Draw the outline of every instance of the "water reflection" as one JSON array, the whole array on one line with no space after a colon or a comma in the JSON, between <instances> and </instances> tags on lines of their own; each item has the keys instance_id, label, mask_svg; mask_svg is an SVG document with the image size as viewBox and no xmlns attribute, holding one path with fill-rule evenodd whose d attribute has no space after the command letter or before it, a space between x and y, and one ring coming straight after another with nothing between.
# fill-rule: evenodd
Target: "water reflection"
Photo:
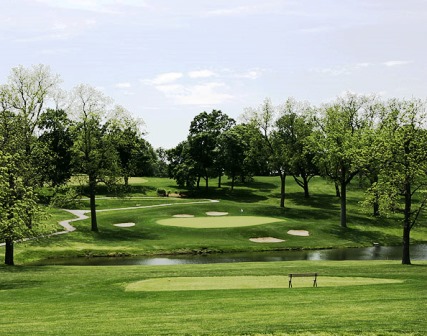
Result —
<instances>
[{"instance_id":1,"label":"water reflection","mask_svg":"<svg viewBox=\"0 0 427 336\"><path fill-rule=\"evenodd\" d=\"M189 264L227 263L240 262L261 262L284 261L307 260L400 260L402 255L402 249L400 246L390 247L385 247L375 246L377 247L316 250L285 251L263 252L253 252L205 255L194 255L151 257L101 258L66 258L43 260L33 265L138 265L166 265ZM427 260L427 244L411 245L411 260Z\"/></svg>"}]
</instances>

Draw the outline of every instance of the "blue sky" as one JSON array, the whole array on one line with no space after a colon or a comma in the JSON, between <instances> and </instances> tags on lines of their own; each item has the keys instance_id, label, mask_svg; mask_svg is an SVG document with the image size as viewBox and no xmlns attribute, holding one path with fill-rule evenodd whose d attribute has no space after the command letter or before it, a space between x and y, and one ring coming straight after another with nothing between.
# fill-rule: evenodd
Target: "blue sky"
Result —
<instances>
[{"instance_id":1,"label":"blue sky","mask_svg":"<svg viewBox=\"0 0 427 336\"><path fill-rule=\"evenodd\" d=\"M0 0L0 44L1 52L0 83L4 83L12 67L19 65L46 64L63 78L62 87L68 90L83 82L98 88L129 110L134 116L145 120L148 141L155 147L171 148L186 138L191 120L200 112L218 109L237 120L246 107L257 107L268 96L274 104L281 104L289 97L318 104L332 100L346 91L369 94L375 93L384 97L427 97L427 0L257 0L38 0Z\"/></svg>"}]
</instances>

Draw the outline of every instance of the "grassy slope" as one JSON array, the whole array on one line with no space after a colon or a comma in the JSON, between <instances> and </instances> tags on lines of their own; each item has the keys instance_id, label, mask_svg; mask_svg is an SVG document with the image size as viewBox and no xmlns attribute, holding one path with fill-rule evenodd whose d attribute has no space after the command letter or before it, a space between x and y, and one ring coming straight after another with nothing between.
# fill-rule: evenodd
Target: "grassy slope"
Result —
<instances>
[{"instance_id":1,"label":"grassy slope","mask_svg":"<svg viewBox=\"0 0 427 336\"><path fill-rule=\"evenodd\" d=\"M295 335L399 335L403 334L424 335L427 328L427 319L424 313L427 300L427 262L419 262L412 266L402 266L398 262L382 261L322 262L315 261L298 262L245 263L229 264L163 266L61 267L1 267L0 298L2 309L0 316L0 335L197 335L201 334L246 335L290 334ZM125 292L125 286L138 280L171 277L252 276L286 275L291 272L308 272L319 271L319 288L283 288L150 292ZM403 280L404 282L378 285L322 287L322 276L379 278Z\"/></svg>"},{"instance_id":2,"label":"grassy slope","mask_svg":"<svg viewBox=\"0 0 427 336\"><path fill-rule=\"evenodd\" d=\"M319 178L313 179L311 183L311 199L303 199L302 189L298 187L292 179L288 179L286 208L279 208L279 179L275 177L258 177L250 184L238 187L232 193L227 186L221 189L211 188L208 193L201 192L197 198L154 198L157 187L173 191L177 191L172 180L153 178L131 180L133 187L132 195L139 199L98 199L98 210L170 203L171 206L120 211L103 211L98 214L100 233L91 233L89 220L73 223L79 229L71 234L53 237L45 240L16 245L16 262L21 263L53 256L113 255L175 253L190 253L203 250L231 252L236 251L258 251L276 249L369 246L375 241L385 245L398 245L401 241L401 227L395 218L373 218L360 207L359 203L363 198L363 193L355 186L351 187L348 194L348 229L342 229L339 224L339 201L334 195L334 190L332 185ZM263 216L277 218L279 222L268 224L236 228L199 229L159 226L157 220L170 218L175 214L189 213L199 217L206 217L206 211L226 211L232 216ZM271 244L259 244L250 242L248 238L270 236L287 240L283 243ZM412 243L427 241L427 226L419 226L412 231ZM301 229L310 231L310 237L297 237L286 234L289 229ZM135 222L136 226L129 228L113 227L113 223ZM188 204L194 201L204 201L204 198L220 199L219 203ZM60 216L56 210L55 216Z\"/></svg>"}]
</instances>

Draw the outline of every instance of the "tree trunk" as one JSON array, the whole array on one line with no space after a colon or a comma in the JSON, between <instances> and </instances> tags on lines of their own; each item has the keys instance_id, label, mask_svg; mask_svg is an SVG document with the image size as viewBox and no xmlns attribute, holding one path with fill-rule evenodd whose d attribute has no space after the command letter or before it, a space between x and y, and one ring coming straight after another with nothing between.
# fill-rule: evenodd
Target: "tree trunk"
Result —
<instances>
[{"instance_id":1,"label":"tree trunk","mask_svg":"<svg viewBox=\"0 0 427 336\"><path fill-rule=\"evenodd\" d=\"M306 198L310 198L308 182L307 176L303 176L303 181L304 197Z\"/></svg>"},{"instance_id":2,"label":"tree trunk","mask_svg":"<svg viewBox=\"0 0 427 336\"><path fill-rule=\"evenodd\" d=\"M411 203L412 199L411 190L411 185L407 180L405 183L405 207L404 212L403 235L403 239L402 264L411 265L410 254L410 239L411 221L410 217L411 213Z\"/></svg>"},{"instance_id":3,"label":"tree trunk","mask_svg":"<svg viewBox=\"0 0 427 336\"><path fill-rule=\"evenodd\" d=\"M280 173L281 183L281 192L280 207L283 208L284 208L285 204L285 188L286 176L288 176L284 173Z\"/></svg>"},{"instance_id":4,"label":"tree trunk","mask_svg":"<svg viewBox=\"0 0 427 336\"><path fill-rule=\"evenodd\" d=\"M129 184L129 177L130 176L126 175L124 177L124 185L126 189L128 188Z\"/></svg>"},{"instance_id":5,"label":"tree trunk","mask_svg":"<svg viewBox=\"0 0 427 336\"><path fill-rule=\"evenodd\" d=\"M90 202L91 222L91 231L98 232L97 220L96 213L96 198L95 200L96 193L96 189L95 191L96 185L96 180L93 176L89 176L89 194Z\"/></svg>"},{"instance_id":6,"label":"tree trunk","mask_svg":"<svg viewBox=\"0 0 427 336\"><path fill-rule=\"evenodd\" d=\"M222 173L220 171L218 181L218 188L221 188Z\"/></svg>"},{"instance_id":7,"label":"tree trunk","mask_svg":"<svg viewBox=\"0 0 427 336\"><path fill-rule=\"evenodd\" d=\"M200 185L201 176L198 176L197 179L196 188L199 189Z\"/></svg>"},{"instance_id":8,"label":"tree trunk","mask_svg":"<svg viewBox=\"0 0 427 336\"><path fill-rule=\"evenodd\" d=\"M14 264L14 243L12 239L8 238L6 238L5 245L5 264L8 265L13 266Z\"/></svg>"},{"instance_id":9,"label":"tree trunk","mask_svg":"<svg viewBox=\"0 0 427 336\"><path fill-rule=\"evenodd\" d=\"M341 181L341 196L340 200L341 206L341 212L340 217L341 227L347 228L347 224L346 207L346 184L344 180L342 183Z\"/></svg>"},{"instance_id":10,"label":"tree trunk","mask_svg":"<svg viewBox=\"0 0 427 336\"><path fill-rule=\"evenodd\" d=\"M233 175L232 174L231 183L231 191L235 190L234 189L235 181L236 177Z\"/></svg>"},{"instance_id":11,"label":"tree trunk","mask_svg":"<svg viewBox=\"0 0 427 336\"><path fill-rule=\"evenodd\" d=\"M341 198L341 194L339 184L335 181L334 183L335 187L336 197Z\"/></svg>"}]
</instances>

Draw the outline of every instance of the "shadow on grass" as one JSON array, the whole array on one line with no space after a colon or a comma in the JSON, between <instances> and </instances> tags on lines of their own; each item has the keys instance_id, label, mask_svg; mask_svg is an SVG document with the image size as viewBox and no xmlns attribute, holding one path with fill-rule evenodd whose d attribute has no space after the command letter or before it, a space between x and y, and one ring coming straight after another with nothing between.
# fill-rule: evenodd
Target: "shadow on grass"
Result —
<instances>
[{"instance_id":1,"label":"shadow on grass","mask_svg":"<svg viewBox=\"0 0 427 336\"><path fill-rule=\"evenodd\" d=\"M5 290L11 290L20 289L31 288L40 286L43 282L39 281L29 280L16 280L16 279L12 281L6 281L2 280L0 284L0 291ZM35 270L27 270L32 272Z\"/></svg>"},{"instance_id":2,"label":"shadow on grass","mask_svg":"<svg viewBox=\"0 0 427 336\"><path fill-rule=\"evenodd\" d=\"M333 235L338 238L347 240L356 243L364 244L368 241L382 244L393 245L397 245L401 243L401 238L379 231L366 231L355 228L350 227L344 228L340 226L330 227L326 230L329 235Z\"/></svg>"},{"instance_id":3,"label":"shadow on grass","mask_svg":"<svg viewBox=\"0 0 427 336\"><path fill-rule=\"evenodd\" d=\"M295 205L302 206L307 206L313 208L323 209L336 210L340 209L339 199L334 196L326 194L318 194L312 195L308 198L304 197L303 193L299 192L295 192L291 193L287 193L287 198L292 201ZM280 193L279 195L276 197L280 197Z\"/></svg>"}]
</instances>

